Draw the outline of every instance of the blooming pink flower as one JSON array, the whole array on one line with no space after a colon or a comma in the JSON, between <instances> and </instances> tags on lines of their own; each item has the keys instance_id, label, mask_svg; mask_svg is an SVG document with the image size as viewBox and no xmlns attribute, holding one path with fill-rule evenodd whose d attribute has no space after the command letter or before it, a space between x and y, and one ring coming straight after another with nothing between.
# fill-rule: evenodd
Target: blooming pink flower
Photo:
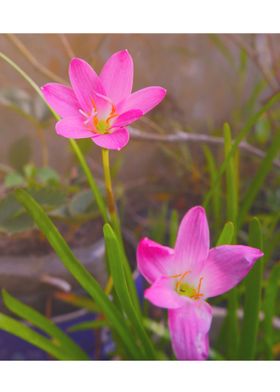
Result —
<instances>
[{"instance_id":1,"label":"blooming pink flower","mask_svg":"<svg viewBox=\"0 0 280 392\"><path fill-rule=\"evenodd\" d=\"M209 249L209 230L205 211L202 207L198 206L189 210L182 220L178 232L175 249L163 246L147 238L142 239L138 246L137 253L138 269L151 285L145 292L145 298L157 306L168 309L168 320L173 350L177 358L181 360L199 360L208 358L208 333L212 319L212 308L205 300L208 298L223 294L238 284L248 273L253 266L256 260L264 255L259 249L241 245L224 245Z\"/></svg>"},{"instance_id":2,"label":"blooming pink flower","mask_svg":"<svg viewBox=\"0 0 280 392\"><path fill-rule=\"evenodd\" d=\"M41 88L47 102L62 118L56 125L56 133L70 139L91 138L95 144L104 148L120 150L128 143L129 135L126 126L135 121L159 104L166 95L166 90L158 86L151 86L132 93L133 75L133 62L132 58L127 50L122 50L112 55L105 64L99 76L96 73L88 63L78 58L73 58L69 67L69 76L72 88L58 83L48 83Z\"/></svg>"}]
</instances>

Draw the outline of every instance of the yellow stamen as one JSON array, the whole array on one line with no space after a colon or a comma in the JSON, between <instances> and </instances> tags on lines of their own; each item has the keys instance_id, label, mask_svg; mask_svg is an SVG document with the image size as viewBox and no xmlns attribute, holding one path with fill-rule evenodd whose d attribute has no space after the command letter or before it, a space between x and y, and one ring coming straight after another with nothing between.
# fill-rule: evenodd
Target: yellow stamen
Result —
<instances>
[{"instance_id":1,"label":"yellow stamen","mask_svg":"<svg viewBox=\"0 0 280 392\"><path fill-rule=\"evenodd\" d=\"M177 292L179 290L183 280L191 271L187 271L183 273L180 278L176 283L176 288Z\"/></svg>"}]
</instances>

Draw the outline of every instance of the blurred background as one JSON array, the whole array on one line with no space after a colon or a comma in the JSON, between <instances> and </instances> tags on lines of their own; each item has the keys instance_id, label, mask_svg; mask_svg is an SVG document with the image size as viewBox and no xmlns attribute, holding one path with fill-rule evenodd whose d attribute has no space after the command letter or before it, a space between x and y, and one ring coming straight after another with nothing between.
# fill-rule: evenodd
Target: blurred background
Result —
<instances>
[{"instance_id":1,"label":"blurred background","mask_svg":"<svg viewBox=\"0 0 280 392\"><path fill-rule=\"evenodd\" d=\"M166 221L171 225L193 205L202 203L213 179L214 169L219 167L224 158L223 123L229 122L234 138L247 122L280 88L280 35L252 35L157 34L69 34L26 34L22 35L0 35L0 49L26 72L40 86L50 81L68 84L68 61L75 56L86 59L98 73L107 59L113 52L127 48L134 59L134 90L153 85L159 85L167 88L167 96L160 105L131 128L131 141L121 153L113 151L113 177L119 208L124 226L124 236L133 267L135 264L135 247L139 238L148 234L155 240L166 242L169 234ZM35 228L31 220L13 198L12 190L23 185L47 210L79 257L104 285L106 280L103 262L102 224L85 178L76 161L67 139L57 136L54 129L55 121L44 103L28 83L8 64L0 60L0 253L0 285L51 317L68 313L76 308L67 293L79 294L73 281L60 265L46 241ZM240 147L238 157L238 186L241 198L261 164L266 151L279 129L280 105L276 104L259 118ZM279 164L277 155L271 163L271 169L254 201L251 212L263 218L269 234L272 220L274 225L270 237L274 244L269 253L271 265L278 260L279 250L277 246L279 235L274 217L280 207ZM91 141L84 140L79 142L98 183L103 189L103 183L100 151ZM220 205L208 207L208 214L212 222L211 233L214 242L225 221L224 186L222 181L220 189ZM241 231L240 240L247 241L246 233Z\"/></svg>"}]
</instances>

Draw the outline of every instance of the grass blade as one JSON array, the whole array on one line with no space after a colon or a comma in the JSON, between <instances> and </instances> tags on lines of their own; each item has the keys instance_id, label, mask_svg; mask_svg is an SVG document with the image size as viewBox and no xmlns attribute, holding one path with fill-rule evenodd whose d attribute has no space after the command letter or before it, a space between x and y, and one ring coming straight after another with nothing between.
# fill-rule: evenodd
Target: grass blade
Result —
<instances>
[{"instance_id":1,"label":"grass blade","mask_svg":"<svg viewBox=\"0 0 280 392\"><path fill-rule=\"evenodd\" d=\"M234 226L236 221L238 206L237 174L235 167L235 155L227 159L230 155L232 148L231 131L229 125L225 123L224 127L225 155L226 185L226 193L227 219L233 222ZM227 354L228 358L233 359L236 357L238 345L238 321L237 317L238 301L237 289L232 289L228 294L228 309L226 319L225 321L227 325ZM235 243L236 239L236 234L234 232L232 242Z\"/></svg>"},{"instance_id":2,"label":"grass blade","mask_svg":"<svg viewBox=\"0 0 280 392\"><path fill-rule=\"evenodd\" d=\"M45 317L30 307L22 303L9 294L4 290L2 291L3 299L4 303L8 309L20 317L38 327L52 338L56 340L64 351L69 354L69 359L74 359L78 360L83 359L89 359L86 353L70 338L50 320Z\"/></svg>"},{"instance_id":3,"label":"grass blade","mask_svg":"<svg viewBox=\"0 0 280 392\"><path fill-rule=\"evenodd\" d=\"M65 352L62 348L57 345L57 342L53 342L33 330L20 322L15 320L7 315L0 313L0 329L5 331L20 338L29 343L41 349L57 359L64 360L74 359L69 357L69 353Z\"/></svg>"},{"instance_id":4,"label":"grass blade","mask_svg":"<svg viewBox=\"0 0 280 392\"><path fill-rule=\"evenodd\" d=\"M218 230L221 226L221 205L222 207L221 198L222 191L221 188L221 181L216 181L217 179L217 167L212 153L208 146L204 146L203 149L210 177L210 189L213 189L213 194L212 203L215 226L216 230Z\"/></svg>"},{"instance_id":5,"label":"grass blade","mask_svg":"<svg viewBox=\"0 0 280 392\"><path fill-rule=\"evenodd\" d=\"M119 301L124 311L130 320L139 342L141 342L141 348L145 349L144 355L144 359L156 359L156 355L151 341L144 328L143 321L139 316L135 308L129 291L124 268L124 259L123 261L121 246L115 233L109 224L105 224L103 229L107 255L114 286Z\"/></svg>"},{"instance_id":6,"label":"grass blade","mask_svg":"<svg viewBox=\"0 0 280 392\"><path fill-rule=\"evenodd\" d=\"M259 259L248 276L245 281L245 292L244 315L242 323L238 358L245 360L252 360L255 358L257 338L259 326L259 316L261 305L261 294L263 270L263 261ZM249 246L256 247L262 249L263 243L261 226L259 221L257 218L253 218L250 225L249 232Z\"/></svg>"},{"instance_id":7,"label":"grass blade","mask_svg":"<svg viewBox=\"0 0 280 392\"><path fill-rule=\"evenodd\" d=\"M216 184L217 185L226 169L229 162L232 158L236 152L240 143L247 135L258 120L262 115L266 112L276 103L280 100L280 92L276 93L278 94L273 95L259 111L249 118L249 119L239 133L231 147L226 158L220 167L219 171L218 171L216 180L214 185L207 194L205 198L204 205L206 208L214 192Z\"/></svg>"},{"instance_id":8,"label":"grass blade","mask_svg":"<svg viewBox=\"0 0 280 392\"><path fill-rule=\"evenodd\" d=\"M279 292L280 272L280 263L277 263L272 269L269 277L265 291L264 299L263 303L264 319L263 325L264 329L264 336L267 358L268 359L273 359L273 352L272 350L274 342L273 318L276 312L276 308L277 300L279 303L278 290Z\"/></svg>"},{"instance_id":9,"label":"grass blade","mask_svg":"<svg viewBox=\"0 0 280 392\"><path fill-rule=\"evenodd\" d=\"M139 351L122 316L118 310L104 293L98 282L93 277L78 260L73 253L64 239L50 219L38 203L25 191L21 189L15 191L17 200L21 203L32 217L37 225L44 234L65 267L73 276L90 296L92 297L97 305L104 314L110 325L115 331L133 358L139 358Z\"/></svg>"},{"instance_id":10,"label":"grass blade","mask_svg":"<svg viewBox=\"0 0 280 392\"><path fill-rule=\"evenodd\" d=\"M271 142L271 144L267 151L265 158L261 162L261 164L256 174L246 192L242 201L238 221L238 227L241 228L243 224L247 214L251 207L255 199L257 194L262 186L265 179L271 170L273 163L273 161L278 153L280 149L280 134L278 130Z\"/></svg>"},{"instance_id":11,"label":"grass blade","mask_svg":"<svg viewBox=\"0 0 280 392\"><path fill-rule=\"evenodd\" d=\"M178 230L179 222L179 218L177 210L173 209L171 213L170 219L169 230L169 243L170 247L174 247L175 245Z\"/></svg>"},{"instance_id":12,"label":"grass blade","mask_svg":"<svg viewBox=\"0 0 280 392\"><path fill-rule=\"evenodd\" d=\"M106 320L98 320L100 319L96 320L82 322L68 328L68 331L71 332L82 331L94 329L97 329L108 326L108 322L107 324Z\"/></svg>"},{"instance_id":13,"label":"grass blade","mask_svg":"<svg viewBox=\"0 0 280 392\"><path fill-rule=\"evenodd\" d=\"M227 244L231 244L234 237L234 232L235 232L234 228L234 224L230 221L225 224L223 229L217 241L216 246L226 245Z\"/></svg>"}]
</instances>

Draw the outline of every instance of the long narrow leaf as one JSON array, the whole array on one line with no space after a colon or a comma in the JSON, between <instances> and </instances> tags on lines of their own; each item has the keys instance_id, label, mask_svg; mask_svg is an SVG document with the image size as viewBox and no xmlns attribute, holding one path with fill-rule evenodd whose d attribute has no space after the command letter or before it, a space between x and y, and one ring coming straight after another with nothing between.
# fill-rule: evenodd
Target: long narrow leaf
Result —
<instances>
[{"instance_id":1,"label":"long narrow leaf","mask_svg":"<svg viewBox=\"0 0 280 392\"><path fill-rule=\"evenodd\" d=\"M53 342L45 337L34 331L30 328L18 321L17 321L10 317L1 313L0 314L0 329L1 329L20 338L33 345L41 349L57 359L64 360L74 359L69 357L69 353L64 351L58 344L57 342Z\"/></svg>"},{"instance_id":2,"label":"long narrow leaf","mask_svg":"<svg viewBox=\"0 0 280 392\"><path fill-rule=\"evenodd\" d=\"M269 277L265 291L263 306L264 316L264 320L263 324L264 328L264 336L266 352L268 359L273 359L273 353L272 349L274 341L273 318L276 312L277 299L279 303L279 298L278 294L279 290L280 274L280 263L277 263L272 269Z\"/></svg>"},{"instance_id":3,"label":"long narrow leaf","mask_svg":"<svg viewBox=\"0 0 280 392\"><path fill-rule=\"evenodd\" d=\"M237 215L238 203L237 176L235 168L235 158L234 154L230 159L227 159L232 149L231 131L229 125L225 123L224 128L225 154L225 160L226 164L225 168L226 174L226 191L227 213L227 218L235 224ZM228 295L228 309L226 318L225 322L227 323L227 355L230 359L234 359L236 356L238 345L238 321L237 316L238 300L237 289L232 289ZM234 233L233 242L235 242L236 233Z\"/></svg>"},{"instance_id":4,"label":"long narrow leaf","mask_svg":"<svg viewBox=\"0 0 280 392\"><path fill-rule=\"evenodd\" d=\"M128 317L135 331L135 339L141 341L141 346L145 351L144 355L146 359L155 359L156 355L152 343L145 330L143 323L135 309L129 292L124 269L124 261L122 257L122 253L121 246L113 230L109 224L105 224L103 229L106 246L107 255L114 286L119 301L124 311Z\"/></svg>"},{"instance_id":5,"label":"long narrow leaf","mask_svg":"<svg viewBox=\"0 0 280 392\"><path fill-rule=\"evenodd\" d=\"M262 286L263 264L263 260L258 260L256 264L246 279L245 284L245 294L244 315L242 325L238 358L245 360L253 360L255 356L258 331L259 327L259 315L261 307L261 290ZM262 249L262 234L260 222L257 218L254 218L250 224L249 235L249 246L256 247Z\"/></svg>"},{"instance_id":6,"label":"long narrow leaf","mask_svg":"<svg viewBox=\"0 0 280 392\"><path fill-rule=\"evenodd\" d=\"M133 338L130 334L125 321L118 310L104 293L98 282L93 277L78 260L74 255L62 236L50 219L38 203L25 191L21 189L15 191L17 200L24 206L46 237L56 253L66 268L94 300L109 322L111 327L115 329L122 342L130 353L134 359L139 357L139 352Z\"/></svg>"},{"instance_id":7,"label":"long narrow leaf","mask_svg":"<svg viewBox=\"0 0 280 392\"><path fill-rule=\"evenodd\" d=\"M217 179L217 166L215 162L214 157L211 151L208 146L204 146L203 149L205 156L209 174L210 176L210 189L213 189L213 194L212 203L214 219L216 229L217 231L220 227L221 219L222 217L221 212L221 208L222 204L221 197L222 192L221 189L221 181L216 181Z\"/></svg>"},{"instance_id":8,"label":"long narrow leaf","mask_svg":"<svg viewBox=\"0 0 280 392\"><path fill-rule=\"evenodd\" d=\"M251 117L248 120L237 136L226 158L220 168L217 174L217 178L215 182L215 186L219 182L222 176L225 171L228 164L236 152L240 143L244 139L261 116L266 112L276 103L280 100L280 92L272 96L261 109ZM204 204L205 208L207 206L213 194L215 187L212 187L205 197Z\"/></svg>"},{"instance_id":9,"label":"long narrow leaf","mask_svg":"<svg viewBox=\"0 0 280 392\"><path fill-rule=\"evenodd\" d=\"M69 359L88 359L87 354L70 338L50 320L45 317L30 307L22 303L3 290L2 294L4 303L8 309L20 317L38 327L52 338L56 339L60 344L64 351L69 353Z\"/></svg>"},{"instance_id":10,"label":"long narrow leaf","mask_svg":"<svg viewBox=\"0 0 280 392\"><path fill-rule=\"evenodd\" d=\"M234 236L234 224L230 221L225 224L223 229L217 241L216 246L224 245L227 244L231 244Z\"/></svg>"},{"instance_id":11,"label":"long narrow leaf","mask_svg":"<svg viewBox=\"0 0 280 392\"><path fill-rule=\"evenodd\" d=\"M257 195L272 167L273 161L278 153L280 149L280 132L277 130L276 134L272 140L270 146L267 151L265 158L263 159L259 168L250 185L247 190L245 195L242 201L240 210L239 215L238 223L238 227L241 228L243 224L247 214L251 207Z\"/></svg>"}]
</instances>

